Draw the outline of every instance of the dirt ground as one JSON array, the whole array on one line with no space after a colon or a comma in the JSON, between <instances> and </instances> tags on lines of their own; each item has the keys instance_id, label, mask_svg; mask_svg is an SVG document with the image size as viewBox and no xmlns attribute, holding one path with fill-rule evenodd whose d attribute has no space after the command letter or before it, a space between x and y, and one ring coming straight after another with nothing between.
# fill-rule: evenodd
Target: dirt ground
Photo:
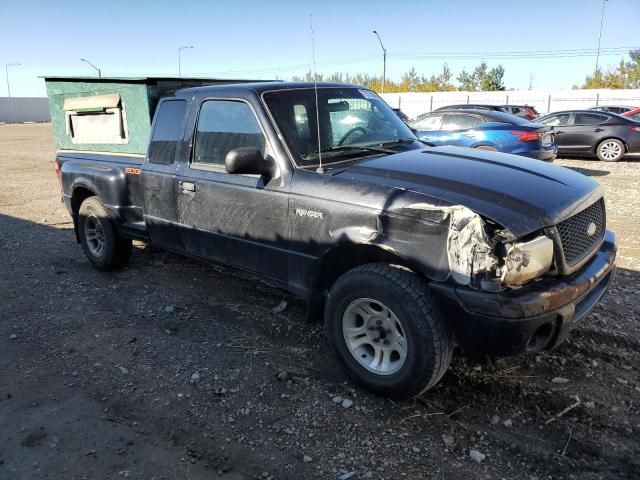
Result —
<instances>
[{"instance_id":1,"label":"dirt ground","mask_svg":"<svg viewBox=\"0 0 640 480\"><path fill-rule=\"evenodd\" d=\"M617 233L620 246L618 274L608 295L557 351L510 359L492 360L456 356L450 370L436 388L412 402L398 403L376 397L349 384L327 348L322 326L305 324L304 305L289 296L230 270L200 264L138 244L128 268L108 275L92 269L74 239L71 223L61 202L52 166L54 154L50 125L0 125L0 479L8 479L338 479L623 479L640 479L640 297L640 221L639 162L633 159L612 165L590 160L560 160L556 163L594 177L606 191L609 226ZM336 395L354 401L348 409L333 401ZM471 459L471 449L487 456L480 464ZM288 306L283 312L273 311L284 300Z\"/></svg>"}]
</instances>

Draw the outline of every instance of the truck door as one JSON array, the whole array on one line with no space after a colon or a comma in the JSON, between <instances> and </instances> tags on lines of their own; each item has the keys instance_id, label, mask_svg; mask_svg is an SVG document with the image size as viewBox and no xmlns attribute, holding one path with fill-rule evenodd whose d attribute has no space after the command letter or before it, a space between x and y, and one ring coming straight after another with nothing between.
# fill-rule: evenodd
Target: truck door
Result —
<instances>
[{"instance_id":1,"label":"truck door","mask_svg":"<svg viewBox=\"0 0 640 480\"><path fill-rule=\"evenodd\" d=\"M179 250L185 250L177 224L177 215L175 201L174 185L176 177L176 161L180 156L186 120L187 101L179 99L163 100L158 106L152 129L152 133L148 153L142 167L141 180L144 202L144 208L143 215L147 231L153 243L163 245Z\"/></svg>"},{"instance_id":2,"label":"truck door","mask_svg":"<svg viewBox=\"0 0 640 480\"><path fill-rule=\"evenodd\" d=\"M242 100L211 99L202 102L195 124L191 150L187 161L182 162L176 186L177 209L183 240L187 250L193 254L281 280L287 279L288 197L288 184L279 178L265 182L265 178L259 175L239 174L228 174L225 169L225 157L230 150L241 147L258 147L265 157L272 156L273 152L266 136L250 104Z\"/></svg>"}]
</instances>

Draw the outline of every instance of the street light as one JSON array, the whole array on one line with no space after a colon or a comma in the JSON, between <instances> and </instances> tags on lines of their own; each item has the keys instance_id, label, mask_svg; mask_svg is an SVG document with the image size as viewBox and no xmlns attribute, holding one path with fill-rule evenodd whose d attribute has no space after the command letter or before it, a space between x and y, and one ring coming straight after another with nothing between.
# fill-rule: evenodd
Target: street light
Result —
<instances>
[{"instance_id":1,"label":"street light","mask_svg":"<svg viewBox=\"0 0 640 480\"><path fill-rule=\"evenodd\" d=\"M19 63L10 63L5 65L6 79L8 96L10 99L11 95L10 89L9 74L9 67L17 66L21 66L21 64Z\"/></svg>"},{"instance_id":2,"label":"street light","mask_svg":"<svg viewBox=\"0 0 640 480\"><path fill-rule=\"evenodd\" d=\"M101 76L101 69L97 67L87 59L81 58L80 60L88 64L96 70L97 70L99 79Z\"/></svg>"},{"instance_id":3,"label":"street light","mask_svg":"<svg viewBox=\"0 0 640 480\"><path fill-rule=\"evenodd\" d=\"M181 54L182 50L188 49L192 49L195 47L191 46L183 46L178 48L178 77L181 77Z\"/></svg>"},{"instance_id":4,"label":"street light","mask_svg":"<svg viewBox=\"0 0 640 480\"><path fill-rule=\"evenodd\" d=\"M381 40L380 36L376 30L372 31L377 37L382 48L383 52L383 67L382 88L382 92L380 93L384 93L385 82L386 72L386 56L387 52Z\"/></svg>"},{"instance_id":5,"label":"street light","mask_svg":"<svg viewBox=\"0 0 640 480\"><path fill-rule=\"evenodd\" d=\"M594 75L596 75L598 71L599 65L599 58L601 41L603 25L604 12L605 6L605 2L608 0L603 0L602 2L601 17L600 28L598 42L596 61L596 63Z\"/></svg>"}]
</instances>

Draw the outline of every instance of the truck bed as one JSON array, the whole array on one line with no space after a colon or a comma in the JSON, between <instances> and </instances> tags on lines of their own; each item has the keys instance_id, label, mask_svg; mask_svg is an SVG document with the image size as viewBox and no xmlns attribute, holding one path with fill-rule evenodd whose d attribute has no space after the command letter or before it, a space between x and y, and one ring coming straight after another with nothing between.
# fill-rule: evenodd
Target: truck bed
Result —
<instances>
[{"instance_id":1,"label":"truck bed","mask_svg":"<svg viewBox=\"0 0 640 480\"><path fill-rule=\"evenodd\" d=\"M72 196L79 189L85 189L101 193L106 206L122 219L121 230L134 238L146 239L147 235L143 218L143 206L144 198L140 182L141 166L145 155L134 154L61 150L57 152L55 161L59 168L64 202L69 212L73 213Z\"/></svg>"}]
</instances>

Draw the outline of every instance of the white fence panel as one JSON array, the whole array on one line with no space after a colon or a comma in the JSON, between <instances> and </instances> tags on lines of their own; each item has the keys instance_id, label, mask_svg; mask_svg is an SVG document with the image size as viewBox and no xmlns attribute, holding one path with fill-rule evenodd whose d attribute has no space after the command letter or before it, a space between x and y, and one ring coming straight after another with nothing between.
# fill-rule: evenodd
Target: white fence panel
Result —
<instances>
[{"instance_id":1,"label":"white fence panel","mask_svg":"<svg viewBox=\"0 0 640 480\"><path fill-rule=\"evenodd\" d=\"M37 122L50 122L50 118L49 103L47 97L0 97L0 123L14 123Z\"/></svg>"},{"instance_id":2,"label":"white fence panel","mask_svg":"<svg viewBox=\"0 0 640 480\"><path fill-rule=\"evenodd\" d=\"M640 106L640 89L623 89L619 90L605 89L595 89L591 90L578 89L574 90L536 90L514 91L484 92L468 92L462 91L423 93L406 92L381 94L382 98L392 107L399 107L411 118L447 105L473 103L496 104L494 105L512 104L521 105L525 104L535 106L539 113L543 113L571 109L584 109L599 105L619 105Z\"/></svg>"}]
</instances>

